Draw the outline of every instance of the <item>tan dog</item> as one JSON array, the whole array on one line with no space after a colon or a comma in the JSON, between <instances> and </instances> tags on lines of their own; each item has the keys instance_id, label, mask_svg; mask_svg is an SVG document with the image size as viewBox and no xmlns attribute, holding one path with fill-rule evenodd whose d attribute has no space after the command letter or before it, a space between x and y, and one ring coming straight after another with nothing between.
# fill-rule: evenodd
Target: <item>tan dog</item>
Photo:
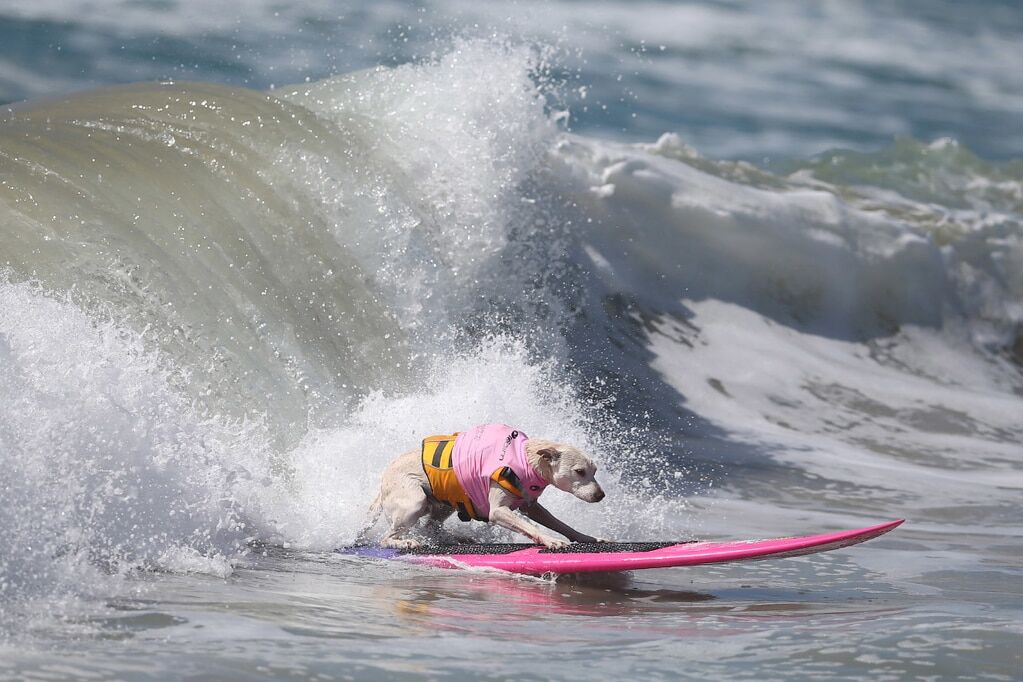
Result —
<instances>
[{"instance_id":1,"label":"tan dog","mask_svg":"<svg viewBox=\"0 0 1023 682\"><path fill-rule=\"evenodd\" d=\"M424 452L418 449L404 453L392 462L383 473L380 490L370 508L373 515L371 526L382 510L390 525L381 543L385 547L414 549L421 543L403 536L423 517L427 517L427 530L442 536L441 525L456 509L435 496L426 468ZM568 545L567 541L553 537L530 520L565 536L569 541L594 542L601 540L577 531L558 519L534 499L516 494L516 489L492 478L481 483L488 486L487 497L489 512L486 518L477 518L519 533L549 548L560 548ZM573 446L540 439L527 439L524 445L524 459L533 470L527 474L532 481L542 480L542 484L530 488L535 490L549 484L588 502L599 502L606 495L594 478L597 468L590 458ZM518 431L512 431L510 439L518 435Z\"/></svg>"}]
</instances>

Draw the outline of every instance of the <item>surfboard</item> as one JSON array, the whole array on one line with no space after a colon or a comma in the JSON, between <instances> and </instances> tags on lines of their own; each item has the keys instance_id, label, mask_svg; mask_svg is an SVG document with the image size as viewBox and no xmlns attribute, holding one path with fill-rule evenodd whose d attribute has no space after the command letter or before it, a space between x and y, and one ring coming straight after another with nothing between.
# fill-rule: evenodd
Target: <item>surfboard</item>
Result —
<instances>
[{"instance_id":1,"label":"surfboard","mask_svg":"<svg viewBox=\"0 0 1023 682\"><path fill-rule=\"evenodd\" d=\"M902 524L904 520L900 519L864 528L805 536L755 540L729 541L699 541L575 543L560 549L547 549L536 544L518 543L500 543L426 546L403 550L366 546L357 546L337 549L341 553L373 558L398 560L444 568L491 569L530 575L614 572L802 556L851 546L885 534Z\"/></svg>"}]
</instances>

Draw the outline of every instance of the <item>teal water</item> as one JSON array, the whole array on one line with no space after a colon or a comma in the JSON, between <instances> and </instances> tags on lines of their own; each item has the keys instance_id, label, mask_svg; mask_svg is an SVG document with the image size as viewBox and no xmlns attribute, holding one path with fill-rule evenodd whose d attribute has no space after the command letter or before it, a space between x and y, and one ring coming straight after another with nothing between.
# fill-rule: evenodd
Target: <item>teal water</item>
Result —
<instances>
[{"instance_id":1,"label":"teal water","mask_svg":"<svg viewBox=\"0 0 1023 682\"><path fill-rule=\"evenodd\" d=\"M673 130L702 152L721 158L804 157L835 147L874 150L901 134L928 141L949 135L985 157L1016 158L1023 155L1023 140L1018 117L1023 81L1019 74L1021 15L1014 3L992 0L979 3L900 1L892 3L784 1L767 8L756 2L553 2L473 3L457 0L393 1L365 4L321 1L289 5L260 1L240 11L233 3L172 0L164 2L102 1L83 6L63 0L49 0L0 7L0 103L105 84L173 78L211 81L262 89L384 64L390 66L448 51L453 35L543 42L559 51L553 65L567 80L565 95L575 130L631 141L650 141Z\"/></svg>"}]
</instances>

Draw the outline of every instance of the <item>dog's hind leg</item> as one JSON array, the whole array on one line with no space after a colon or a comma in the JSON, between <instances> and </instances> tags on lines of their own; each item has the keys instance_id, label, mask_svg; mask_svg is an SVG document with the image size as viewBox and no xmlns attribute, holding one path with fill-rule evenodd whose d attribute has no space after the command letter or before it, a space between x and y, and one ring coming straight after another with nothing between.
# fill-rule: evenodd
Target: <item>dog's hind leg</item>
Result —
<instances>
[{"instance_id":1,"label":"dog's hind leg","mask_svg":"<svg viewBox=\"0 0 1023 682\"><path fill-rule=\"evenodd\" d=\"M432 542L439 545L462 544L472 543L471 539L450 531L444 525L445 521L455 512L449 505L432 501L425 529Z\"/></svg>"},{"instance_id":2,"label":"dog's hind leg","mask_svg":"<svg viewBox=\"0 0 1023 682\"><path fill-rule=\"evenodd\" d=\"M405 481L391 489L381 501L383 511L391 524L380 544L385 547L400 549L410 549L420 546L417 541L402 537L419 519L430 511L430 505L426 493L420 485L413 481Z\"/></svg>"}]
</instances>

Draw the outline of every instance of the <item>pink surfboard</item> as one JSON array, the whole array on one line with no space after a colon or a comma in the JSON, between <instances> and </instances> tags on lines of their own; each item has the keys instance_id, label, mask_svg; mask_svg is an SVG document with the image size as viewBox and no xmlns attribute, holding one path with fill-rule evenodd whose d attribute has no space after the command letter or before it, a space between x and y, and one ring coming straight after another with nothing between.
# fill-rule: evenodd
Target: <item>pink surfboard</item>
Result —
<instances>
[{"instance_id":1,"label":"pink surfboard","mask_svg":"<svg viewBox=\"0 0 1023 682\"><path fill-rule=\"evenodd\" d=\"M409 550L399 550L374 547L354 547L339 549L342 553L369 557L400 560L446 568L493 569L529 575L611 572L799 556L851 546L885 534L904 522L900 519L864 528L806 536L759 540L717 542L699 541L681 542L593 543L574 543L563 549L549 550L534 544L514 543L433 546Z\"/></svg>"}]
</instances>

